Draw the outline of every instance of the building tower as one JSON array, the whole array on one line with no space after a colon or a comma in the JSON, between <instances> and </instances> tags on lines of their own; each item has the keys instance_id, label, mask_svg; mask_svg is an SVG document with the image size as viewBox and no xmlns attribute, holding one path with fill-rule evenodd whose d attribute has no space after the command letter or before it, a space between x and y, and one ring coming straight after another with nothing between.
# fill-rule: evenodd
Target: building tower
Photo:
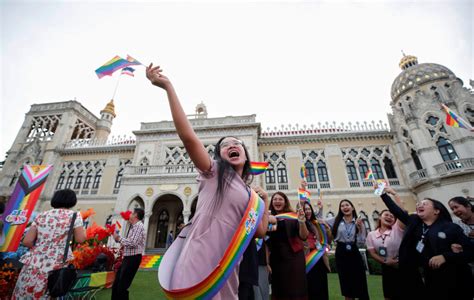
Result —
<instances>
[{"instance_id":1,"label":"building tower","mask_svg":"<svg viewBox=\"0 0 474 300\"><path fill-rule=\"evenodd\" d=\"M452 197L457 195L472 196L474 192L473 184L474 180L474 135L468 130L448 126L445 122L446 115L441 108L441 104L445 104L452 110L463 118L473 123L474 96L471 90L463 87L463 82L450 70L444 66L432 63L425 63L419 64L416 56L404 55L401 60L399 65L402 71L393 82L391 90L391 105L393 114L389 115L390 126L396 133L394 137L394 143L404 175L411 189L421 201L424 197L431 197L446 202Z\"/></svg>"},{"instance_id":2,"label":"building tower","mask_svg":"<svg viewBox=\"0 0 474 300\"><path fill-rule=\"evenodd\" d=\"M114 103L112 98L112 100L110 100L102 111L100 111L101 117L97 124L96 130L95 139L99 140L106 141L111 131L113 120L116 116L115 111L115 107Z\"/></svg>"}]
</instances>

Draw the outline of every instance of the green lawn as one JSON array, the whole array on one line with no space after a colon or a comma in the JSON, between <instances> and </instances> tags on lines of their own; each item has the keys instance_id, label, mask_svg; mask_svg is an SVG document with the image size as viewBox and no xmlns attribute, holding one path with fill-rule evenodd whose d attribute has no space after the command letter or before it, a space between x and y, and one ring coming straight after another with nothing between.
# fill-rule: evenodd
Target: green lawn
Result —
<instances>
[{"instance_id":1,"label":"green lawn","mask_svg":"<svg viewBox=\"0 0 474 300\"><path fill-rule=\"evenodd\" d=\"M166 299L158 283L156 271L139 271L136 276L129 291L130 291L130 299L144 300L149 299ZM371 300L372 299L383 299L381 276L375 275L368 275L368 287ZM329 285L330 299L345 299L341 296L338 278L337 274L330 273L329 276ZM97 295L97 299L100 300L110 299L111 295L111 289L100 291Z\"/></svg>"}]
</instances>

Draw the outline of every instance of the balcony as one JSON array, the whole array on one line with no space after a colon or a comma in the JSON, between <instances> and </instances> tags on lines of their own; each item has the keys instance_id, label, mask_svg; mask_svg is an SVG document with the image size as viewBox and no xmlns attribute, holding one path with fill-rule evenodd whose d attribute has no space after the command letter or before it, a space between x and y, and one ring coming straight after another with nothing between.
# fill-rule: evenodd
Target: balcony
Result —
<instances>
[{"instance_id":1,"label":"balcony","mask_svg":"<svg viewBox=\"0 0 474 300\"><path fill-rule=\"evenodd\" d=\"M414 186L428 179L428 174L426 169L422 169L418 170L409 174L410 180Z\"/></svg>"},{"instance_id":2,"label":"balcony","mask_svg":"<svg viewBox=\"0 0 474 300\"><path fill-rule=\"evenodd\" d=\"M468 171L474 171L474 158L466 158L464 159L446 161L440 164L434 166L437 175L442 176L450 175L450 174Z\"/></svg>"},{"instance_id":3,"label":"balcony","mask_svg":"<svg viewBox=\"0 0 474 300\"><path fill-rule=\"evenodd\" d=\"M137 166L128 166L126 169L125 174L130 175L155 175L178 174L197 174L197 170L193 164L181 164L177 165L159 165Z\"/></svg>"}]
</instances>

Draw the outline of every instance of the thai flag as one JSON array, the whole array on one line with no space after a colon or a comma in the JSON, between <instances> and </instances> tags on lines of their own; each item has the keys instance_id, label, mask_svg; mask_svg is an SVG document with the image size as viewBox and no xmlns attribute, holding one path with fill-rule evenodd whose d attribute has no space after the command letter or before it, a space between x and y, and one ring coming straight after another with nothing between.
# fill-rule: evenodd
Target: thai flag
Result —
<instances>
[{"instance_id":1,"label":"thai flag","mask_svg":"<svg viewBox=\"0 0 474 300\"><path fill-rule=\"evenodd\" d=\"M134 73L132 73L136 70L130 67L125 67L124 69L123 67L121 74L124 75L128 75L134 77Z\"/></svg>"}]
</instances>

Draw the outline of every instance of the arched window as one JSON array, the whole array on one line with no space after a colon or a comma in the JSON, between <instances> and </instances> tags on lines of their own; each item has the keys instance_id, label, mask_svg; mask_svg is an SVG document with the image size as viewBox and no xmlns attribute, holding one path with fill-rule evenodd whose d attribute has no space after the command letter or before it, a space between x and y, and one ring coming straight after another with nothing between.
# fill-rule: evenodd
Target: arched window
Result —
<instances>
[{"instance_id":1,"label":"arched window","mask_svg":"<svg viewBox=\"0 0 474 300\"><path fill-rule=\"evenodd\" d=\"M361 218L363 223L364 223L364 227L365 227L367 232L371 231L371 226L367 216L365 212L363 211L362 210L359 214Z\"/></svg>"},{"instance_id":2,"label":"arched window","mask_svg":"<svg viewBox=\"0 0 474 300\"><path fill-rule=\"evenodd\" d=\"M78 189L77 190L81 188L82 181L83 175L82 176L83 172L82 169L78 174L75 181L74 188L74 189Z\"/></svg>"},{"instance_id":3,"label":"arched window","mask_svg":"<svg viewBox=\"0 0 474 300\"><path fill-rule=\"evenodd\" d=\"M331 211L326 214L326 218L330 218L334 217L334 213L332 213Z\"/></svg>"},{"instance_id":4,"label":"arched window","mask_svg":"<svg viewBox=\"0 0 474 300\"><path fill-rule=\"evenodd\" d=\"M281 162L280 162L277 167L277 171L278 183L286 183L288 182L286 166Z\"/></svg>"},{"instance_id":5,"label":"arched window","mask_svg":"<svg viewBox=\"0 0 474 300\"><path fill-rule=\"evenodd\" d=\"M89 170L86 175L84 183L83 189L89 189L90 187L90 186L92 179L92 170Z\"/></svg>"},{"instance_id":6,"label":"arched window","mask_svg":"<svg viewBox=\"0 0 474 300\"><path fill-rule=\"evenodd\" d=\"M367 172L369 169L366 161L362 159L359 159L358 163L359 165L359 173L361 178L365 178L365 176Z\"/></svg>"},{"instance_id":7,"label":"arched window","mask_svg":"<svg viewBox=\"0 0 474 300\"><path fill-rule=\"evenodd\" d=\"M423 167L419 158L415 150L412 149L411 152L411 156L415 165L415 166L417 170L422 170L423 168Z\"/></svg>"},{"instance_id":8,"label":"arched window","mask_svg":"<svg viewBox=\"0 0 474 300\"><path fill-rule=\"evenodd\" d=\"M319 162L318 160L317 166L318 178L320 182L328 182L329 180L328 174L327 170L326 165L321 159Z\"/></svg>"},{"instance_id":9,"label":"arched window","mask_svg":"<svg viewBox=\"0 0 474 300\"><path fill-rule=\"evenodd\" d=\"M120 188L121 184L121 180L124 172L124 168L122 166L122 169L121 167L117 173L115 182L114 187L116 189Z\"/></svg>"},{"instance_id":10,"label":"arched window","mask_svg":"<svg viewBox=\"0 0 474 300\"><path fill-rule=\"evenodd\" d=\"M443 159L443 161L456 160L458 159L458 156L455 150L450 141L442 137L441 136L438 140L437 145L440 153Z\"/></svg>"},{"instance_id":11,"label":"arched window","mask_svg":"<svg viewBox=\"0 0 474 300\"><path fill-rule=\"evenodd\" d=\"M307 161L305 164L305 166L307 173L307 178L306 178L308 182L316 182L316 178L314 166L312 162L311 161Z\"/></svg>"},{"instance_id":12,"label":"arched window","mask_svg":"<svg viewBox=\"0 0 474 300\"><path fill-rule=\"evenodd\" d=\"M391 160L387 157L385 157L383 161L385 172L388 178L390 179L397 178L397 175L395 169Z\"/></svg>"},{"instance_id":13,"label":"arched window","mask_svg":"<svg viewBox=\"0 0 474 300\"><path fill-rule=\"evenodd\" d=\"M426 121L426 123L431 125L434 126L438 123L439 119L439 118L432 116L430 116Z\"/></svg>"},{"instance_id":14,"label":"arched window","mask_svg":"<svg viewBox=\"0 0 474 300\"><path fill-rule=\"evenodd\" d=\"M56 190L58 190L62 189L65 177L66 170L65 172L65 170L61 173L56 186Z\"/></svg>"},{"instance_id":15,"label":"arched window","mask_svg":"<svg viewBox=\"0 0 474 300\"><path fill-rule=\"evenodd\" d=\"M353 161L349 159L346 162L346 168L348 176L348 179L351 181L358 180L357 171L355 167L355 165Z\"/></svg>"},{"instance_id":16,"label":"arched window","mask_svg":"<svg viewBox=\"0 0 474 300\"><path fill-rule=\"evenodd\" d=\"M265 172L265 180L266 184L274 184L275 182L275 171L273 167L274 166L270 164L268 168Z\"/></svg>"},{"instance_id":17,"label":"arched window","mask_svg":"<svg viewBox=\"0 0 474 300\"><path fill-rule=\"evenodd\" d=\"M372 214L372 218L374 222L375 226L377 226L377 223L380 218L380 214L376 209Z\"/></svg>"},{"instance_id":18,"label":"arched window","mask_svg":"<svg viewBox=\"0 0 474 300\"><path fill-rule=\"evenodd\" d=\"M98 170L95 175L94 180L92 187L94 189L98 189L100 184L102 175L101 176L102 170Z\"/></svg>"},{"instance_id":19,"label":"arched window","mask_svg":"<svg viewBox=\"0 0 474 300\"><path fill-rule=\"evenodd\" d=\"M371 162L371 168L373 172L375 180L376 179L383 179L384 177L382 169L380 165L379 161L373 158L372 158L370 162Z\"/></svg>"},{"instance_id":20,"label":"arched window","mask_svg":"<svg viewBox=\"0 0 474 300\"><path fill-rule=\"evenodd\" d=\"M65 187L66 189L70 189L72 185L74 176L74 171L71 171L68 176Z\"/></svg>"}]
</instances>

